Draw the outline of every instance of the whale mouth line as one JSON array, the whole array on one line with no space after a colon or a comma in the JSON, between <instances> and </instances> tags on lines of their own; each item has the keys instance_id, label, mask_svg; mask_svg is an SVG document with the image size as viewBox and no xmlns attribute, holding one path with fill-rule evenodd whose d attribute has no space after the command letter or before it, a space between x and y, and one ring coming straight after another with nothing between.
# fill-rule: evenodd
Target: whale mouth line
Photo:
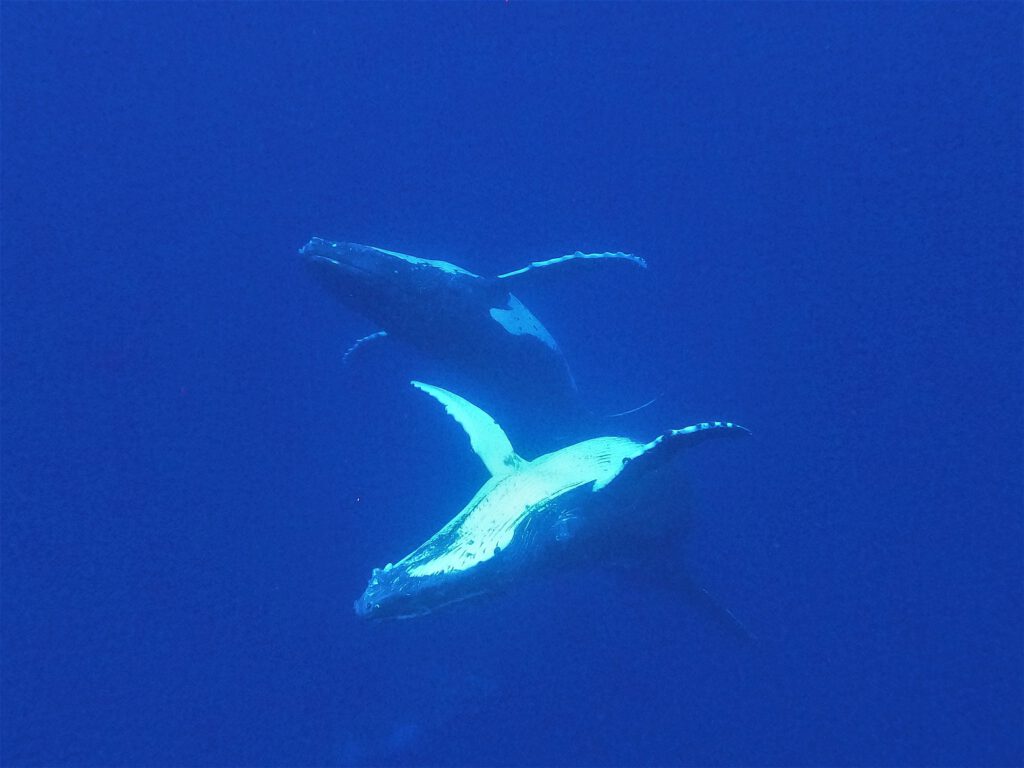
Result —
<instances>
[{"instance_id":1,"label":"whale mouth line","mask_svg":"<svg viewBox=\"0 0 1024 768\"><path fill-rule=\"evenodd\" d=\"M371 275L376 274L371 270L352 263L338 260L325 255L313 253L308 256L310 263L315 264L322 264L330 268L336 269L343 273L357 273L367 275Z\"/></svg>"},{"instance_id":2,"label":"whale mouth line","mask_svg":"<svg viewBox=\"0 0 1024 768\"><path fill-rule=\"evenodd\" d=\"M372 602L361 597L354 605L357 617L368 622L379 623L417 618L431 614L454 605L482 597L490 593L488 589L481 589L469 593L455 596L447 600L428 606L407 606L401 613L388 613L386 602Z\"/></svg>"},{"instance_id":3,"label":"whale mouth line","mask_svg":"<svg viewBox=\"0 0 1024 768\"><path fill-rule=\"evenodd\" d=\"M382 623L390 621L416 618L427 615L434 609L422 608L395 614L384 613L383 615L379 612L381 607L380 604L376 604L371 608L360 611L357 606L356 613L359 618L372 623Z\"/></svg>"},{"instance_id":4,"label":"whale mouth line","mask_svg":"<svg viewBox=\"0 0 1024 768\"><path fill-rule=\"evenodd\" d=\"M337 260L324 255L316 254L312 254L309 258L313 261L320 261L329 263L340 267L342 264Z\"/></svg>"}]
</instances>

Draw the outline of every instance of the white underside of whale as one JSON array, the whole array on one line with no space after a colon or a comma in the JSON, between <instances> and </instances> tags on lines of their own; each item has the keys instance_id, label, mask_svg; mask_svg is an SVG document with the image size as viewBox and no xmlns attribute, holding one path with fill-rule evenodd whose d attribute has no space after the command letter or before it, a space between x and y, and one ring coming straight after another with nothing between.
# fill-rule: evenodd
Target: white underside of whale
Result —
<instances>
[{"instance_id":1,"label":"white underside of whale","mask_svg":"<svg viewBox=\"0 0 1024 768\"><path fill-rule=\"evenodd\" d=\"M622 437L603 437L585 441L523 463L520 468L508 474L492 477L463 509L436 536L395 566L406 566L409 576L428 576L466 570L488 560L509 545L520 525L538 508L579 487L589 484L605 485L620 472L626 461L644 451L644 444ZM454 540L438 554L430 544L437 539L443 541L454 534Z\"/></svg>"}]
</instances>

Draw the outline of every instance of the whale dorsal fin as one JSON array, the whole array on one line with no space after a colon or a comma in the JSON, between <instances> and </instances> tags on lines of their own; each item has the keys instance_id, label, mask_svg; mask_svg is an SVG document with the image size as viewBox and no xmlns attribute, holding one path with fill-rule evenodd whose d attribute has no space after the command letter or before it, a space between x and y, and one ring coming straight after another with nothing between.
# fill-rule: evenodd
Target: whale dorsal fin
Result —
<instances>
[{"instance_id":1,"label":"whale dorsal fin","mask_svg":"<svg viewBox=\"0 0 1024 768\"><path fill-rule=\"evenodd\" d=\"M516 454L508 438L500 426L486 413L478 407L447 390L417 381L411 381L412 385L436 399L445 407L446 412L460 424L470 438L471 446L493 476L501 476L511 473L527 462Z\"/></svg>"}]
</instances>

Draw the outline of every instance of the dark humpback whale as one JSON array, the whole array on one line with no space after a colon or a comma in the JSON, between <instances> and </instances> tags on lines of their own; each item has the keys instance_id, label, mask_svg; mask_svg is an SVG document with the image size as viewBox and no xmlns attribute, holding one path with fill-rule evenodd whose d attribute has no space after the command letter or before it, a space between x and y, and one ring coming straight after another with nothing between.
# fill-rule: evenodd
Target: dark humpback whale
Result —
<instances>
[{"instance_id":1,"label":"dark humpback whale","mask_svg":"<svg viewBox=\"0 0 1024 768\"><path fill-rule=\"evenodd\" d=\"M484 385L484 391L502 399L482 399L495 408L508 399L527 406L523 411L538 417L573 417L580 411L576 384L557 341L531 311L509 289L510 281L532 271L579 260L619 260L646 267L644 260L625 253L574 254L543 261L493 277L480 276L449 262L419 258L370 246L312 238L300 251L321 283L340 301L377 324L381 330L357 341L346 354L373 340L393 336Z\"/></svg>"},{"instance_id":2,"label":"dark humpback whale","mask_svg":"<svg viewBox=\"0 0 1024 768\"><path fill-rule=\"evenodd\" d=\"M730 422L707 422L668 431L647 443L623 437L599 437L572 444L529 461L517 455L504 431L486 412L447 390L414 381L413 385L438 400L465 430L475 451L492 475L458 514L435 535L398 562L373 571L368 586L354 606L358 616L376 619L417 617L458 602L498 591L517 580L575 564L616 561L633 552L658 550L667 533L661 513L642 501L646 487L659 481L659 472L676 453L711 438L749 434L745 428ZM645 569L659 566L646 561L639 564Z\"/></svg>"}]
</instances>

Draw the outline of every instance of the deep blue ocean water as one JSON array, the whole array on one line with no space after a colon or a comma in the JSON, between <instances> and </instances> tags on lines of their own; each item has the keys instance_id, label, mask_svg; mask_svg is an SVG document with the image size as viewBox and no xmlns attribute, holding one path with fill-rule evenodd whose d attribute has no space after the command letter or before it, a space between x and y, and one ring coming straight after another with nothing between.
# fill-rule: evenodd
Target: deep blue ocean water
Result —
<instances>
[{"instance_id":1,"label":"deep blue ocean water","mask_svg":"<svg viewBox=\"0 0 1024 768\"><path fill-rule=\"evenodd\" d=\"M1024 761L1024 638L1022 438L1022 7L1018 4L535 4L516 1L472 4L3 4L0 8L2 220L2 552L0 758L4 766L1019 765ZM642 439L702 419L731 419L752 428L754 438L697 449L677 463L691 485L692 530L680 553L694 574L760 638L744 645L652 581L622 581L599 569L527 584L503 597L422 619L379 625L358 623L351 609L372 568L406 554L452 516L486 477L456 425L405 381L420 361L398 345L347 368L340 358L353 339L378 329L324 295L301 266L296 250L313 235L368 243L493 274L573 251L628 250L649 260L648 272L597 269L540 276L516 291L561 342L588 406L603 414L659 399L610 428Z\"/></svg>"}]
</instances>

